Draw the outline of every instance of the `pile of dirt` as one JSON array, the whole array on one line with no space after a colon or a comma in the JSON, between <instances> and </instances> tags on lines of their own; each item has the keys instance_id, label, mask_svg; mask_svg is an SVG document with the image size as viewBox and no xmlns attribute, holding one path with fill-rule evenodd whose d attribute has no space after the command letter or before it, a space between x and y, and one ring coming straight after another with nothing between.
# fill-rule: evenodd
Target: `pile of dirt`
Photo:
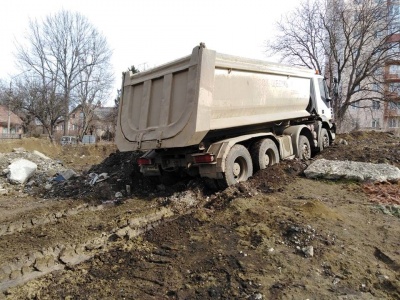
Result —
<instances>
[{"instance_id":1,"label":"pile of dirt","mask_svg":"<svg viewBox=\"0 0 400 300\"><path fill-rule=\"evenodd\" d=\"M190 178L186 178L174 185L168 186L164 185L156 178L149 178L142 175L136 162L137 158L141 156L142 152L123 152L117 151L112 153L100 163L92 166L88 169L83 171L77 176L66 181L55 183L49 191L43 190L39 192L42 197L49 198L68 199L66 198L81 199L93 203L99 203L112 200L118 200L118 198L137 197L152 198L156 196L161 197L167 197L186 188L188 183L190 182ZM92 182L93 176L104 174L105 180Z\"/></svg>"},{"instance_id":2,"label":"pile of dirt","mask_svg":"<svg viewBox=\"0 0 400 300\"><path fill-rule=\"evenodd\" d=\"M210 196L211 201L208 203L208 207L223 208L226 203L237 197L251 197L260 193L269 193L278 191L287 185L298 176L302 176L304 171L311 162L305 162L295 159L282 162L267 169L256 173L247 181L223 190L209 184L209 182L198 178L181 178L178 183L171 185L162 184L156 177L149 178L143 177L135 160L143 153L139 152L121 152L117 151L113 152L101 162L84 171L77 177L65 182L58 183L49 191L40 191L41 195L47 198L68 198L85 199L89 201L102 201L115 200L117 193L125 198L130 196L143 197L167 197L177 192L190 189L189 185L195 180L197 186L202 186L204 193L199 197ZM315 156L314 159L324 158L334 160L350 160L377 163L388 163L400 167L400 154L399 139L391 133L373 132L360 132L338 135L336 140L331 146ZM91 173L99 174L106 173L108 178L104 181L90 185Z\"/></svg>"},{"instance_id":3,"label":"pile of dirt","mask_svg":"<svg viewBox=\"0 0 400 300\"><path fill-rule=\"evenodd\" d=\"M391 133L383 132L371 131L369 132L353 132L346 134L339 134L332 146L319 153L315 158L324 158L330 160L344 160L375 163L387 163L400 168L400 139Z\"/></svg>"}]
</instances>

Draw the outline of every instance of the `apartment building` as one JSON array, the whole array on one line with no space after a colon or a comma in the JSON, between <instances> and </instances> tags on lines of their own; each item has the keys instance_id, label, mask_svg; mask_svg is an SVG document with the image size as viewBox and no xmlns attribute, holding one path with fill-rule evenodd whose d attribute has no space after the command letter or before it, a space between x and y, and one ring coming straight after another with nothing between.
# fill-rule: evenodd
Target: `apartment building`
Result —
<instances>
[{"instance_id":1,"label":"apartment building","mask_svg":"<svg viewBox=\"0 0 400 300\"><path fill-rule=\"evenodd\" d=\"M387 0L383 1L376 1L380 5L384 5L388 11L391 22L388 34L395 33L386 42L397 46L390 48L390 58L386 60L383 68L379 71L380 75L380 79L374 82L372 78L369 84L369 95L363 94L355 96L361 99L369 99L353 103L348 110L346 117L342 125L342 131L361 130L375 130L392 131L400 134L400 48L398 47L400 40L400 34L396 34L400 31L400 0ZM377 100L370 100L375 96ZM355 3L360 1L354 0Z\"/></svg>"}]
</instances>

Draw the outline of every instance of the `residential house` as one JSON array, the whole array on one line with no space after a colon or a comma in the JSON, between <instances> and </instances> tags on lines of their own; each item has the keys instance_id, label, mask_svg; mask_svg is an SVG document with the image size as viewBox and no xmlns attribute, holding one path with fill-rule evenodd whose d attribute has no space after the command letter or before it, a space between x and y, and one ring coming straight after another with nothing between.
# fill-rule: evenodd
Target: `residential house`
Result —
<instances>
[{"instance_id":1,"label":"residential house","mask_svg":"<svg viewBox=\"0 0 400 300\"><path fill-rule=\"evenodd\" d=\"M105 139L110 140L114 138L116 121L115 119L116 111L115 113L116 107L97 107L94 111L93 121L92 125L96 135L101 139Z\"/></svg>"},{"instance_id":2,"label":"residential house","mask_svg":"<svg viewBox=\"0 0 400 300\"><path fill-rule=\"evenodd\" d=\"M94 108L91 112L92 116L88 117L89 123L86 130L85 134L95 135L99 139L111 139L114 137L115 127L115 107L102 107L101 106ZM76 108L72 110L69 116L68 127L68 135L75 136L81 135L85 125L84 113L80 105L76 107ZM64 121L60 120L57 124L55 130L63 135Z\"/></svg>"},{"instance_id":3,"label":"residential house","mask_svg":"<svg viewBox=\"0 0 400 300\"><path fill-rule=\"evenodd\" d=\"M20 117L19 117L11 111L5 106L4 105L0 105L0 130L1 134L0 137L4 138L13 137L20 137L20 136L23 132L22 125L23 123Z\"/></svg>"}]
</instances>

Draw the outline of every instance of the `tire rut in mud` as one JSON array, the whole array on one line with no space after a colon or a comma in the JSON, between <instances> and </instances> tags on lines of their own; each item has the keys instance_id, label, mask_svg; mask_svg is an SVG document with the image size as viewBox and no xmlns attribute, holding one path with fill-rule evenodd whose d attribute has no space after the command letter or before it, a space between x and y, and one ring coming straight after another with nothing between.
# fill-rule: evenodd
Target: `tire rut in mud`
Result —
<instances>
[{"instance_id":1,"label":"tire rut in mud","mask_svg":"<svg viewBox=\"0 0 400 300\"><path fill-rule=\"evenodd\" d=\"M60 270L81 263L99 253L104 253L112 247L113 241L121 239L131 239L156 226L162 221L174 216L174 212L170 209L163 207L154 208L149 202L137 209L138 201L132 200L123 205L116 207L93 206L83 205L56 213L54 219L45 216L36 218L37 222L29 227L17 228L10 223L9 228L15 231L9 230L0 237L1 250L3 254L0 258L0 291L4 291L11 287L44 275L56 270Z\"/></svg>"}]
</instances>

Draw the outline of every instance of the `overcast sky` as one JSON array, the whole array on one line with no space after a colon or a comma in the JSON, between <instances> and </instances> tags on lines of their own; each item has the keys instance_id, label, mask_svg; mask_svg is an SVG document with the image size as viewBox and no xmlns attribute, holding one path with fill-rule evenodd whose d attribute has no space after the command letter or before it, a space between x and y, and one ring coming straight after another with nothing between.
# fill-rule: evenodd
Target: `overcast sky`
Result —
<instances>
[{"instance_id":1,"label":"overcast sky","mask_svg":"<svg viewBox=\"0 0 400 300\"><path fill-rule=\"evenodd\" d=\"M205 43L207 47L218 52L265 60L275 60L267 57L264 52L265 41L273 36L274 22L280 19L281 15L292 9L298 4L300 0L283 0L279 1L263 0L157 0L63 0L10 0L3 1L0 11L0 78L8 81L10 77L19 73L14 64L15 41L23 41L28 25L29 19L42 19L47 15L55 13L63 9L83 14L101 32L105 35L113 52L112 62L116 79L115 88L119 88L121 83L121 73L126 70L129 66L134 65L140 69L152 67L190 54L193 48L201 42Z\"/></svg>"}]
</instances>

